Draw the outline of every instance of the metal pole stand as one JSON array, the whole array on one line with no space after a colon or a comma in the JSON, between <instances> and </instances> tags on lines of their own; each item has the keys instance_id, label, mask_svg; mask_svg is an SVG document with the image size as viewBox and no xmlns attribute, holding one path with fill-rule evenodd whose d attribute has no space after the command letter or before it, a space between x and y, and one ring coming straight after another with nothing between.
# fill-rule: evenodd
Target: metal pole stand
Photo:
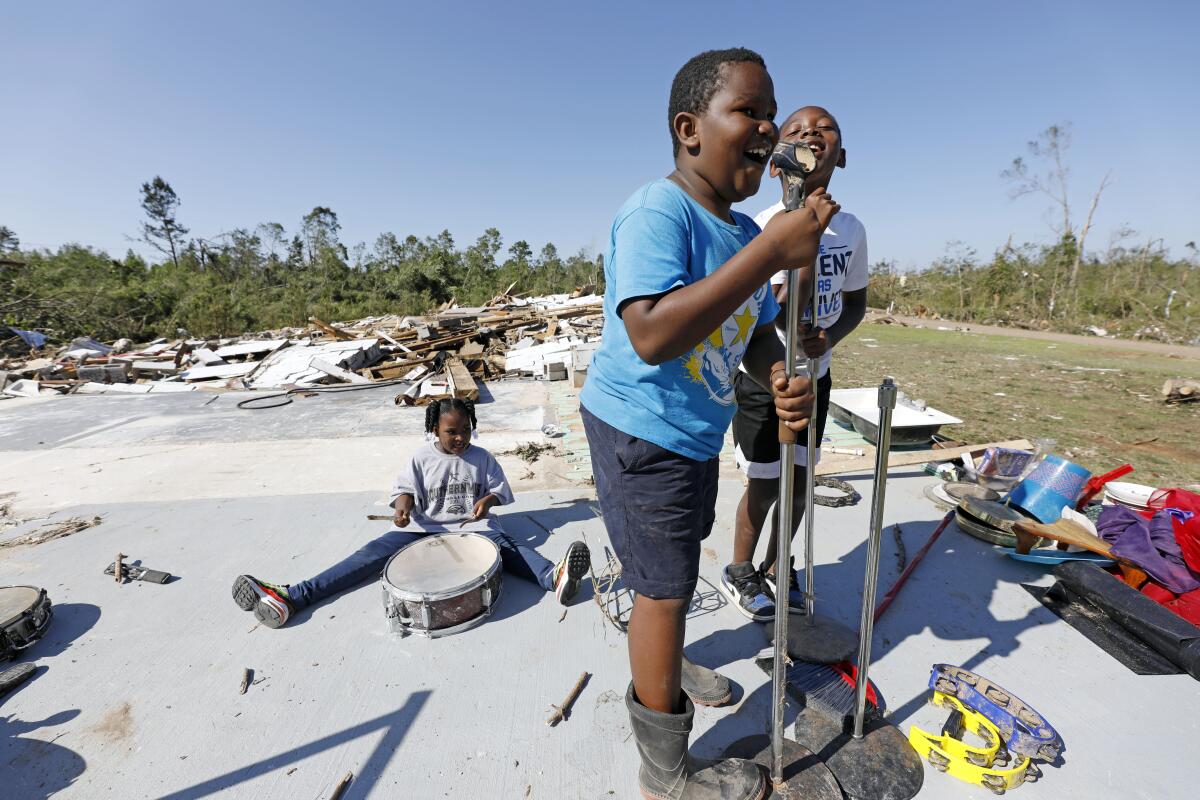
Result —
<instances>
[{"instance_id":1,"label":"metal pole stand","mask_svg":"<svg viewBox=\"0 0 1200 800\"><path fill-rule=\"evenodd\" d=\"M819 446L815 424L810 424L806 431L804 574L805 580L805 613L799 624L790 627L786 636L788 654L794 659L821 664L831 664L849 659L860 644L857 632L830 618L819 616L815 613L814 535L815 525L815 468ZM780 596L785 598L781 606L791 609L786 600L791 577L783 572L791 569L791 559L780 551L776 564L776 614L781 610ZM819 276L814 268L810 309L810 325L817 326L819 298ZM808 358L807 372L812 382L815 409L819 400L817 396L820 358ZM783 494L781 490L779 503L781 527L791 535L793 521L789 507L786 524L783 512ZM781 460L781 470L788 468L794 470L794 455L787 460ZM789 281L789 310L793 304L792 286ZM789 351L787 356L790 364L793 354Z\"/></svg>"},{"instance_id":2,"label":"metal pole stand","mask_svg":"<svg viewBox=\"0 0 1200 800\"><path fill-rule=\"evenodd\" d=\"M778 598L774 627L774 660L772 676L772 731L770 736L763 734L747 737L732 743L728 755L751 759L767 767L770 773L767 797L789 800L841 800L842 793L832 774L810 750L784 738L788 657L782 644L788 642L789 613L778 608ZM781 421L779 427L781 458L779 505L780 526L777 531L777 586L790 587L790 577L783 576L781 568L790 569L790 544L794 532L793 501L795 490L793 469L796 434ZM790 212L803 204L803 179L816 165L815 155L807 146L780 142L772 156L772 161L782 170L788 185L786 205ZM788 275L788 295L785 350L786 374L789 380L796 375L796 343L802 304L793 302L798 293L799 274L793 269Z\"/></svg>"},{"instance_id":3,"label":"metal pole stand","mask_svg":"<svg viewBox=\"0 0 1200 800\"><path fill-rule=\"evenodd\" d=\"M903 733L881 717L866 718L867 692L873 628L873 615L878 574L892 413L896 398L896 386L889 376L879 387L880 420L862 609L855 711L851 725L839 724L825 715L807 708L798 715L794 730L796 741L822 758L850 800L909 800L919 792L923 783L923 764Z\"/></svg>"}]
</instances>

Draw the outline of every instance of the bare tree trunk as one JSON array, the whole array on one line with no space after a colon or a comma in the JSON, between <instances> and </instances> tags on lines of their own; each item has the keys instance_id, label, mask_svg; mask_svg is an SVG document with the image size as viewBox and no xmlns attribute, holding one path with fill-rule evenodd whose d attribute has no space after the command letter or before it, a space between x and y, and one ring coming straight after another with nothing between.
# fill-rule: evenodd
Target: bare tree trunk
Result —
<instances>
[{"instance_id":1,"label":"bare tree trunk","mask_svg":"<svg viewBox=\"0 0 1200 800\"><path fill-rule=\"evenodd\" d=\"M1055 176L1060 186L1060 194L1058 200L1062 208L1063 218L1062 236L1066 236L1073 231L1070 220L1070 209L1068 197L1068 170L1062 162L1062 148L1056 136L1053 140L1051 148L1055 165Z\"/></svg>"},{"instance_id":2,"label":"bare tree trunk","mask_svg":"<svg viewBox=\"0 0 1200 800\"><path fill-rule=\"evenodd\" d=\"M960 320L964 319L964 308L965 304L964 299L963 276L963 268L961 262L957 269L959 302L958 317Z\"/></svg>"},{"instance_id":3,"label":"bare tree trunk","mask_svg":"<svg viewBox=\"0 0 1200 800\"><path fill-rule=\"evenodd\" d=\"M1111 172L1105 175L1092 199L1085 221L1080 232L1070 274L1069 283L1073 293L1072 300L1072 308L1077 311L1078 305L1078 271L1083 255L1086 238L1092 224L1093 217L1102 193L1109 183Z\"/></svg>"}]
</instances>

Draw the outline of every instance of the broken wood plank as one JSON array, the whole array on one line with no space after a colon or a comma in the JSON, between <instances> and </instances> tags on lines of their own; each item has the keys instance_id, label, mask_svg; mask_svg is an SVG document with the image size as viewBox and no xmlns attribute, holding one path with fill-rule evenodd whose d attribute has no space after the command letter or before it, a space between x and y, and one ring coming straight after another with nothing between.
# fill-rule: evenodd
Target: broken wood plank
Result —
<instances>
[{"instance_id":1,"label":"broken wood plank","mask_svg":"<svg viewBox=\"0 0 1200 800\"><path fill-rule=\"evenodd\" d=\"M225 363L224 359L211 349L201 347L193 351L192 356L194 361L206 366L220 365Z\"/></svg>"},{"instance_id":2,"label":"broken wood plank","mask_svg":"<svg viewBox=\"0 0 1200 800\"><path fill-rule=\"evenodd\" d=\"M484 346L478 342L474 341L468 341L459 348L458 355L462 358L467 359L480 356L484 351Z\"/></svg>"},{"instance_id":3,"label":"broken wood plank","mask_svg":"<svg viewBox=\"0 0 1200 800\"><path fill-rule=\"evenodd\" d=\"M318 358L312 358L309 363L310 367L345 382L355 384L368 384L372 382L370 379Z\"/></svg>"},{"instance_id":4,"label":"broken wood plank","mask_svg":"<svg viewBox=\"0 0 1200 800\"><path fill-rule=\"evenodd\" d=\"M394 362L367 368L362 371L375 380L388 380L402 378L420 368L433 359L419 359L406 362Z\"/></svg>"},{"instance_id":5,"label":"broken wood plank","mask_svg":"<svg viewBox=\"0 0 1200 800\"><path fill-rule=\"evenodd\" d=\"M462 360L456 357L450 357L444 362L449 385L449 392L452 397L465 400L476 401L479 397L479 391L474 378L471 374Z\"/></svg>"},{"instance_id":6,"label":"broken wood plank","mask_svg":"<svg viewBox=\"0 0 1200 800\"><path fill-rule=\"evenodd\" d=\"M336 339L344 341L351 340L358 338L351 334L315 317L310 317L308 321L328 335L332 336Z\"/></svg>"},{"instance_id":7,"label":"broken wood plank","mask_svg":"<svg viewBox=\"0 0 1200 800\"><path fill-rule=\"evenodd\" d=\"M914 466L936 461L948 461L967 453L981 452L991 447L1027 450L1034 450L1033 444L1025 439L971 445L947 449L897 452L889 453L888 469L904 466ZM868 447L866 456L846 461L831 462L825 461L817 465L816 476L874 470L875 447Z\"/></svg>"}]
</instances>

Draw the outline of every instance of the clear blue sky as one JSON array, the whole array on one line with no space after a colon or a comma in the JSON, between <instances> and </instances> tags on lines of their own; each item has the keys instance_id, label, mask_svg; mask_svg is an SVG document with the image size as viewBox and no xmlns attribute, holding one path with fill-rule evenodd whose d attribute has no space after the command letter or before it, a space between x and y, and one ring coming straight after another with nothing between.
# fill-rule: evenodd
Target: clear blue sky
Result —
<instances>
[{"instance_id":1,"label":"clear blue sky","mask_svg":"<svg viewBox=\"0 0 1200 800\"><path fill-rule=\"evenodd\" d=\"M73 240L123 254L139 227L139 184L160 173L182 197L180 220L203 237L272 220L295 232L304 213L319 204L337 211L348 247L387 231L425 236L447 228L466 246L488 225L500 228L505 241L554 242L562 252L603 250L613 213L637 186L672 169L665 111L670 80L678 66L701 49L741 45L761 51L774 78L781 114L806 103L824 104L840 118L850 161L830 190L868 226L872 261L889 257L906 266L926 264L957 238L988 255L1012 234L1016 242L1050 239L1046 202L1034 196L1011 202L999 172L1051 123L1073 122L1073 199L1080 215L1106 169L1114 173L1088 244L1104 250L1112 231L1126 224L1184 256L1183 243L1200 237L1199 13L1195 3L1016 0L1008 2L702 2L492 3L118 2L8 3L1 13L0 223L15 229L26 247L54 247ZM763 191L741 208L753 214L777 199L777 185L764 180Z\"/></svg>"}]
</instances>

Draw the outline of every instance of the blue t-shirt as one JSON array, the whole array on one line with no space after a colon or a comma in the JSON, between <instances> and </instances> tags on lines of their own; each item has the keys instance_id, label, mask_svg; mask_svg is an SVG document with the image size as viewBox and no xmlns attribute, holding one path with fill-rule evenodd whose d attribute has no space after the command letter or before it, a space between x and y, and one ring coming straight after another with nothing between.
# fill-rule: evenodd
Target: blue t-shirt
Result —
<instances>
[{"instance_id":1,"label":"blue t-shirt","mask_svg":"<svg viewBox=\"0 0 1200 800\"><path fill-rule=\"evenodd\" d=\"M591 362L580 402L596 417L624 432L694 460L708 460L718 455L735 410L734 378L756 327L774 320L779 307L766 284L689 353L657 366L647 364L635 352L617 308L631 298L659 295L700 280L717 270L761 231L753 219L732 211L733 224L717 218L668 179L659 179L641 188L622 206L613 223L605 266L604 329L602 341Z\"/></svg>"}]
</instances>

